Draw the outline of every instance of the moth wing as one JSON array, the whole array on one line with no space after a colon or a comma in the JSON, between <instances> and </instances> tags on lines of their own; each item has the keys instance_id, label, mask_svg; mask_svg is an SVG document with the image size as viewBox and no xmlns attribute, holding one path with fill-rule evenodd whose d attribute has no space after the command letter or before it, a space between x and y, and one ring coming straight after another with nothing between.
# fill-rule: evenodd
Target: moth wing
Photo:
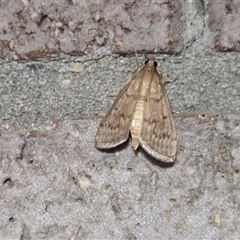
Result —
<instances>
[{"instance_id":1,"label":"moth wing","mask_svg":"<svg viewBox=\"0 0 240 240\"><path fill-rule=\"evenodd\" d=\"M137 74L133 76L123 90L119 94L111 107L106 114L102 119L98 128L95 139L95 146L100 149L106 149L114 147L122 143L128 139L130 127L133 115L138 98L141 85L142 81L143 72L141 69Z\"/></svg>"},{"instance_id":2,"label":"moth wing","mask_svg":"<svg viewBox=\"0 0 240 240\"><path fill-rule=\"evenodd\" d=\"M152 156L157 159L166 162L174 162L176 156L177 148L177 136L175 126L173 120L170 106L168 98L165 91L164 84L162 80L162 76L156 72L154 72L150 86L149 93L144 111L143 122L140 137L140 144L143 148L147 152Z\"/></svg>"}]
</instances>

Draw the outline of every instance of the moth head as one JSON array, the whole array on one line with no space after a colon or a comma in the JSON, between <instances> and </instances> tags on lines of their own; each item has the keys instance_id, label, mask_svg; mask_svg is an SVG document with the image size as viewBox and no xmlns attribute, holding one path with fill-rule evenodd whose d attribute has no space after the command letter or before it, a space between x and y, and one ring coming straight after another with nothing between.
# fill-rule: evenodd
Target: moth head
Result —
<instances>
[{"instance_id":1,"label":"moth head","mask_svg":"<svg viewBox=\"0 0 240 240\"><path fill-rule=\"evenodd\" d=\"M154 67L157 68L157 64L158 65L156 61L152 58L149 59L145 61L145 66L150 62L148 61L153 61L154 63Z\"/></svg>"}]
</instances>

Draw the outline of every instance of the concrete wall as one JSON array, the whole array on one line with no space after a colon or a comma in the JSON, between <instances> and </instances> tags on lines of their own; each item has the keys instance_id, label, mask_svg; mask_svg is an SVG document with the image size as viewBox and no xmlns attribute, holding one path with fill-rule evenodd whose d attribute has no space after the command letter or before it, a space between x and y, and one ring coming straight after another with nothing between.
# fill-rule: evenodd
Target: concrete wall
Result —
<instances>
[{"instance_id":1,"label":"concrete wall","mask_svg":"<svg viewBox=\"0 0 240 240\"><path fill-rule=\"evenodd\" d=\"M174 0L110 1L51 0L47 1L9 0L0 3L0 160L0 239L168 239L240 239L240 208L239 204L240 166L240 56L240 2L236 0ZM178 112L173 114L177 129L179 146L176 162L172 165L162 163L148 156L141 148L135 153L130 142L110 151L100 151L94 148L94 139L101 115L107 111L114 99L109 95L118 93L125 85L129 77L137 68L134 48L142 61L152 55L157 59L159 72L167 73L177 81L165 86L173 109Z\"/></svg>"}]
</instances>

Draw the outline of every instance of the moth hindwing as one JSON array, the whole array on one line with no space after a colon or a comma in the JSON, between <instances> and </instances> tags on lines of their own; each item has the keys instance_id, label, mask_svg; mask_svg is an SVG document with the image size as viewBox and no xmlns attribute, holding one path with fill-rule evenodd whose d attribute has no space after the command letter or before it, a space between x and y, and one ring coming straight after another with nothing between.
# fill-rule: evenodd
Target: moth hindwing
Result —
<instances>
[{"instance_id":1,"label":"moth hindwing","mask_svg":"<svg viewBox=\"0 0 240 240\"><path fill-rule=\"evenodd\" d=\"M131 134L132 140L132 145L135 151L139 145L150 155L158 160L166 162L174 162L177 151L177 136L176 131L168 98L164 86L163 78L162 74L157 71L157 64L153 57L146 61L145 66L140 69L130 80L124 88L119 94L111 107L101 121L96 134L95 143L96 148L101 149L107 149L115 147L124 142L129 138L129 133Z\"/></svg>"}]
</instances>

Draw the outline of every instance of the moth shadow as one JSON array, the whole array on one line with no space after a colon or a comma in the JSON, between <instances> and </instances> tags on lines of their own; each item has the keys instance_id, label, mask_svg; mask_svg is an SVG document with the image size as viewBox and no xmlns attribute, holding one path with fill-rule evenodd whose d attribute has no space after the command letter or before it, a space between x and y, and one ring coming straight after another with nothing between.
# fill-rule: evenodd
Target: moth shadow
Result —
<instances>
[{"instance_id":1,"label":"moth shadow","mask_svg":"<svg viewBox=\"0 0 240 240\"><path fill-rule=\"evenodd\" d=\"M135 151L133 150L136 157L140 151L146 159L152 163L153 165L157 165L158 167L165 168L170 168L175 164L173 163L169 163L163 162L159 160L156 160L156 159L145 152L142 147L138 146L140 147ZM130 141L128 138L128 140L115 147L107 149L98 149L99 151L111 154L125 150L129 147L129 143Z\"/></svg>"},{"instance_id":2,"label":"moth shadow","mask_svg":"<svg viewBox=\"0 0 240 240\"><path fill-rule=\"evenodd\" d=\"M117 146L112 148L104 149L98 149L99 151L111 154L114 153L121 151L127 148L129 144L129 140L125 141L127 142L124 142Z\"/></svg>"},{"instance_id":3,"label":"moth shadow","mask_svg":"<svg viewBox=\"0 0 240 240\"><path fill-rule=\"evenodd\" d=\"M158 160L148 154L141 148L139 148L138 151L142 151L141 152L147 160L151 162L152 164L162 168L169 168L173 167L174 163L175 162L171 163L164 162L160 160ZM136 153L137 155L137 152Z\"/></svg>"}]
</instances>

